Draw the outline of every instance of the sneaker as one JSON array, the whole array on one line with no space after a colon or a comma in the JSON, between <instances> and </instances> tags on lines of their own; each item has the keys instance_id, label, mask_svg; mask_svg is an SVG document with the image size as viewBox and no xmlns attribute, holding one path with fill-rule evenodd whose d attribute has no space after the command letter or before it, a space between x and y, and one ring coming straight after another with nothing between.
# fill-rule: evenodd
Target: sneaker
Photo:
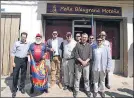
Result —
<instances>
[{"instance_id":1,"label":"sneaker","mask_svg":"<svg viewBox=\"0 0 134 98\"><path fill-rule=\"evenodd\" d=\"M68 86L64 86L63 90L67 90Z\"/></svg>"},{"instance_id":2,"label":"sneaker","mask_svg":"<svg viewBox=\"0 0 134 98\"><path fill-rule=\"evenodd\" d=\"M68 88L70 92L73 92L73 87L70 87Z\"/></svg>"},{"instance_id":3,"label":"sneaker","mask_svg":"<svg viewBox=\"0 0 134 98\"><path fill-rule=\"evenodd\" d=\"M13 92L12 94L12 98L15 98L16 96L16 92Z\"/></svg>"}]
</instances>

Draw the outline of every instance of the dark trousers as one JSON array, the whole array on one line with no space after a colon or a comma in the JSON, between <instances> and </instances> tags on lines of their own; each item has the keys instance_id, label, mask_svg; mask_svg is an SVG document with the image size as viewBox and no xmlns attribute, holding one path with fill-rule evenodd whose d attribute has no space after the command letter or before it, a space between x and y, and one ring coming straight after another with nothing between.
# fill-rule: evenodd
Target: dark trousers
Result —
<instances>
[{"instance_id":1,"label":"dark trousers","mask_svg":"<svg viewBox=\"0 0 134 98\"><path fill-rule=\"evenodd\" d=\"M25 58L21 58L15 57L14 61L15 63L15 67L13 69L13 81L12 88L12 92L16 92L17 90L17 86L18 84L19 72L21 68L21 72L20 85L19 90L20 88L20 90L24 88L25 87L25 83L27 68L27 64L28 58L27 57Z\"/></svg>"},{"instance_id":2,"label":"dark trousers","mask_svg":"<svg viewBox=\"0 0 134 98\"><path fill-rule=\"evenodd\" d=\"M109 86L109 73L106 73L105 82L106 87L108 84Z\"/></svg>"}]
</instances>

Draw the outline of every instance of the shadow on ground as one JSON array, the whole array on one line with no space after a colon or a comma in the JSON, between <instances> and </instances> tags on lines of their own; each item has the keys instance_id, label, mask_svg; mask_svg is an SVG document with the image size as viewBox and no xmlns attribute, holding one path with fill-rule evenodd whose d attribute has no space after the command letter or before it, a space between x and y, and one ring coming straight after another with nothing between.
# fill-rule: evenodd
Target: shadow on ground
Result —
<instances>
[{"instance_id":1,"label":"shadow on ground","mask_svg":"<svg viewBox=\"0 0 134 98\"><path fill-rule=\"evenodd\" d=\"M120 94L116 92L111 92L107 91L104 93L113 98L118 97L123 98L121 97L128 98L132 98L132 96L129 96L124 94ZM126 91L122 89L117 89L120 91L129 93L128 92L128 91L130 92L134 92L132 90L126 89ZM132 93L132 95L133 95L133 94Z\"/></svg>"},{"instance_id":2,"label":"shadow on ground","mask_svg":"<svg viewBox=\"0 0 134 98\"><path fill-rule=\"evenodd\" d=\"M130 90L131 89L124 88L122 89L121 88L117 89L118 91L125 92L132 95L133 97L134 95L134 91Z\"/></svg>"}]
</instances>

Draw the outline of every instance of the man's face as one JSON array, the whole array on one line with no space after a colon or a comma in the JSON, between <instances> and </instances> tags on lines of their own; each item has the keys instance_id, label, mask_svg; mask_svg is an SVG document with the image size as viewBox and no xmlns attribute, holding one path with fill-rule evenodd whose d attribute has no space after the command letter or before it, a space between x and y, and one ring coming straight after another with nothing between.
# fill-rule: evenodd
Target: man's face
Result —
<instances>
[{"instance_id":1,"label":"man's face","mask_svg":"<svg viewBox=\"0 0 134 98\"><path fill-rule=\"evenodd\" d=\"M103 39L99 38L97 39L97 43L99 46L102 45L102 40Z\"/></svg>"},{"instance_id":2,"label":"man's face","mask_svg":"<svg viewBox=\"0 0 134 98\"><path fill-rule=\"evenodd\" d=\"M106 39L106 35L104 34L100 34L101 37L104 41Z\"/></svg>"},{"instance_id":3,"label":"man's face","mask_svg":"<svg viewBox=\"0 0 134 98\"><path fill-rule=\"evenodd\" d=\"M88 39L88 36L86 35L82 35L82 41L81 39L82 43L86 43Z\"/></svg>"},{"instance_id":4,"label":"man's face","mask_svg":"<svg viewBox=\"0 0 134 98\"><path fill-rule=\"evenodd\" d=\"M42 42L42 38L40 37L36 37L36 44L40 44Z\"/></svg>"},{"instance_id":5,"label":"man's face","mask_svg":"<svg viewBox=\"0 0 134 98\"><path fill-rule=\"evenodd\" d=\"M27 35L23 34L21 36L21 41L24 42L26 41L27 37Z\"/></svg>"},{"instance_id":6,"label":"man's face","mask_svg":"<svg viewBox=\"0 0 134 98\"><path fill-rule=\"evenodd\" d=\"M67 41L71 41L72 36L70 35L66 35L66 37Z\"/></svg>"},{"instance_id":7,"label":"man's face","mask_svg":"<svg viewBox=\"0 0 134 98\"><path fill-rule=\"evenodd\" d=\"M80 34L76 34L76 39L78 42L81 38L81 35Z\"/></svg>"},{"instance_id":8,"label":"man's face","mask_svg":"<svg viewBox=\"0 0 134 98\"><path fill-rule=\"evenodd\" d=\"M58 34L57 31L54 31L52 34L53 38L57 38Z\"/></svg>"},{"instance_id":9,"label":"man's face","mask_svg":"<svg viewBox=\"0 0 134 98\"><path fill-rule=\"evenodd\" d=\"M94 36L90 36L89 39L89 40L91 43L94 42Z\"/></svg>"}]
</instances>

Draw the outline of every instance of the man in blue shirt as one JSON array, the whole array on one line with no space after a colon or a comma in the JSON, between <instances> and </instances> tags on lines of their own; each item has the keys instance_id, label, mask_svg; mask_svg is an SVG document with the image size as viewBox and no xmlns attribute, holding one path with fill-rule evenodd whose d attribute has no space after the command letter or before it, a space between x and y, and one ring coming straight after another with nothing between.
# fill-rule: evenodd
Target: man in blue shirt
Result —
<instances>
[{"instance_id":1,"label":"man in blue shirt","mask_svg":"<svg viewBox=\"0 0 134 98\"><path fill-rule=\"evenodd\" d=\"M27 34L26 32L22 32L21 35L21 39L20 41L16 41L11 52L11 57L13 69L13 77L12 92L12 97L15 97L16 95L17 90L18 90L17 86L18 84L19 72L21 68L21 72L20 85L19 89L23 95L25 93L24 86L25 88L25 83L27 68L27 64L28 60L27 56L30 44L26 42Z\"/></svg>"}]
</instances>

